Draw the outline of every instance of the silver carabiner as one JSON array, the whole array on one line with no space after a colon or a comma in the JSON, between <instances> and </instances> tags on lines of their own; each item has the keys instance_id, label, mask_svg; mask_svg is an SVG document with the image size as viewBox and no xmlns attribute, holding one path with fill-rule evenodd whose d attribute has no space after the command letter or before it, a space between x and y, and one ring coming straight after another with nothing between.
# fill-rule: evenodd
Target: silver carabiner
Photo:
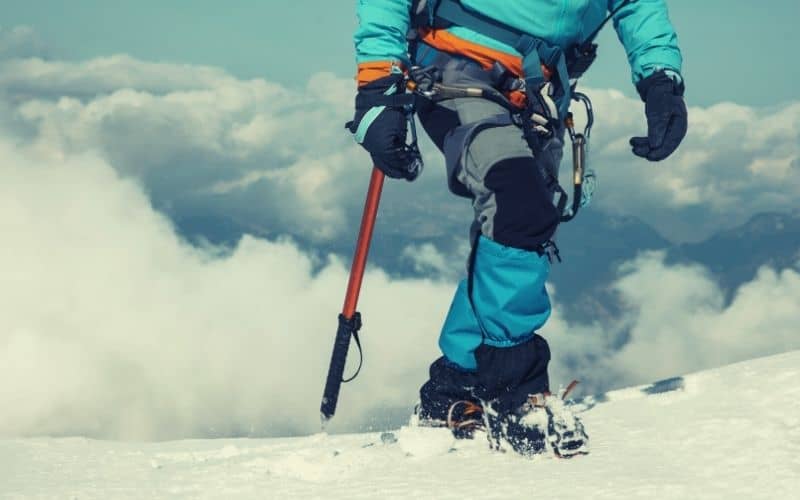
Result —
<instances>
[{"instance_id":1,"label":"silver carabiner","mask_svg":"<svg viewBox=\"0 0 800 500\"><path fill-rule=\"evenodd\" d=\"M594 122L593 104L587 95L580 92L573 91L572 95L572 99L583 104L587 115L587 121L582 133L577 133L575 132L573 120L570 115L567 126L570 136L573 141L578 134L582 135L585 139L587 146L590 138L591 132Z\"/></svg>"},{"instance_id":2,"label":"silver carabiner","mask_svg":"<svg viewBox=\"0 0 800 500\"><path fill-rule=\"evenodd\" d=\"M411 137L409 142L405 146L412 156L412 160L408 167L409 176L408 179L410 181L416 179L422 172L424 168L424 164L421 153L419 149L417 132L415 120L415 110L413 106L406 106L404 110Z\"/></svg>"},{"instance_id":3,"label":"silver carabiner","mask_svg":"<svg viewBox=\"0 0 800 500\"><path fill-rule=\"evenodd\" d=\"M570 111L565 121L565 124L572 144L573 166L573 184L574 190L572 203L562 216L562 221L568 221L574 218L580 208L586 206L590 203L597 185L597 177L593 170L586 168L589 140L594 122L594 115L591 101L588 96L582 93L573 91L572 99L583 104L586 112L587 122L582 132L576 132L573 115Z\"/></svg>"}]
</instances>

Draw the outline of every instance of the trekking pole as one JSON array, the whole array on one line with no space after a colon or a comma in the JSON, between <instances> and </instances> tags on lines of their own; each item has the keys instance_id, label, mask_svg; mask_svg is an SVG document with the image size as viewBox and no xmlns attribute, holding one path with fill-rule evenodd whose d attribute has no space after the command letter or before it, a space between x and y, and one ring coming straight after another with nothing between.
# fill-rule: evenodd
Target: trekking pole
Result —
<instances>
[{"instance_id":1,"label":"trekking pole","mask_svg":"<svg viewBox=\"0 0 800 500\"><path fill-rule=\"evenodd\" d=\"M361 326L360 314L356 310L368 254L384 181L384 173L377 168L373 168L364 208L357 244L351 267L347 290L342 312L339 316L339 322L323 395L320 408L323 429L335 413L341 384L353 380L360 370L361 362L354 376L344 381L343 377L351 336L355 339L361 354L361 348L358 333Z\"/></svg>"}]
</instances>

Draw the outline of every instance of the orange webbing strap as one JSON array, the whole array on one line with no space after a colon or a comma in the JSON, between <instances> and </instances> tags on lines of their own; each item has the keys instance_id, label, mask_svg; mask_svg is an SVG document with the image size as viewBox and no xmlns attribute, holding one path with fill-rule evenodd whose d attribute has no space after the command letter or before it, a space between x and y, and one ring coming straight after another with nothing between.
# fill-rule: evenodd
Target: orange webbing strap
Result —
<instances>
[{"instance_id":1,"label":"orange webbing strap","mask_svg":"<svg viewBox=\"0 0 800 500\"><path fill-rule=\"evenodd\" d=\"M421 28L419 31L420 39L425 43L438 50L446 52L465 56L476 61L485 69L491 69L495 62L499 63L510 72L518 77L524 76L522 58L517 55L511 54L462 39L443 29ZM551 79L555 71L542 64L542 71L546 79Z\"/></svg>"},{"instance_id":2,"label":"orange webbing strap","mask_svg":"<svg viewBox=\"0 0 800 500\"><path fill-rule=\"evenodd\" d=\"M356 77L358 88L380 78L390 75L396 67L403 68L397 61L385 60L383 61L372 61L358 64L358 68Z\"/></svg>"}]
</instances>

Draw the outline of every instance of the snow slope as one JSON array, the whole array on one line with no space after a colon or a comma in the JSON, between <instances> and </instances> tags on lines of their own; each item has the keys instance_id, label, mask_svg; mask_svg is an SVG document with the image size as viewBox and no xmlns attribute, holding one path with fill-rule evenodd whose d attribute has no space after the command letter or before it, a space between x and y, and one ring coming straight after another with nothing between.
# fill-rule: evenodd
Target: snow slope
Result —
<instances>
[{"instance_id":1,"label":"snow slope","mask_svg":"<svg viewBox=\"0 0 800 500\"><path fill-rule=\"evenodd\" d=\"M511 453L489 452L483 440L457 443L455 452L448 452L454 443L445 430L405 428L395 432L397 443L383 443L380 434L317 436L281 439L199 440L152 443L110 442L76 438L36 438L0 440L0 498L305 498L544 498L548 499L659 498L798 498L800 476L800 350L694 374L650 386L612 392L584 402L582 415L592 439L592 454L572 460L545 458L523 459Z\"/></svg>"}]
</instances>

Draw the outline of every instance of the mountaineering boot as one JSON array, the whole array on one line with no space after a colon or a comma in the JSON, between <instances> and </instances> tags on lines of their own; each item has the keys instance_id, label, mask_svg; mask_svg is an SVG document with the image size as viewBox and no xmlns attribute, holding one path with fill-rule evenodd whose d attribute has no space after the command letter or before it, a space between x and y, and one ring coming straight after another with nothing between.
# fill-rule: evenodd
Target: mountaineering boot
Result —
<instances>
[{"instance_id":1,"label":"mountaineering boot","mask_svg":"<svg viewBox=\"0 0 800 500\"><path fill-rule=\"evenodd\" d=\"M419 426L436 427L459 427L462 419L470 420L483 411L473 393L473 389L477 384L474 373L466 371L443 357L439 357L430 367L430 379L420 388L420 400L414 416Z\"/></svg>"},{"instance_id":2,"label":"mountaineering boot","mask_svg":"<svg viewBox=\"0 0 800 500\"><path fill-rule=\"evenodd\" d=\"M563 399L547 393L530 395L527 401L517 409L507 414L500 414L489 407L485 411L488 424L490 441L493 448L498 449L505 443L518 453L528 457L546 452L549 447L558 458L570 458L577 455L585 455L589 452L588 437L579 418L573 414Z\"/></svg>"},{"instance_id":3,"label":"mountaineering boot","mask_svg":"<svg viewBox=\"0 0 800 500\"><path fill-rule=\"evenodd\" d=\"M485 429L483 417L484 415L483 407L481 405L471 401L464 400L453 403L448 411L447 426L457 439L472 439L476 431Z\"/></svg>"},{"instance_id":4,"label":"mountaineering boot","mask_svg":"<svg viewBox=\"0 0 800 500\"><path fill-rule=\"evenodd\" d=\"M447 414L445 419L432 418L420 405L416 406L414 414L412 418L412 423L422 427L444 427L448 428L456 439L473 439L476 431L485 429L483 407L479 404L473 401L467 400L461 400L452 403L448 409Z\"/></svg>"},{"instance_id":5,"label":"mountaineering boot","mask_svg":"<svg viewBox=\"0 0 800 500\"><path fill-rule=\"evenodd\" d=\"M561 458L571 458L577 455L587 455L589 451L589 438L580 419L575 415L561 398L550 397L545 399L544 409L547 415L548 426L547 431L547 439L555 455Z\"/></svg>"},{"instance_id":6,"label":"mountaineering boot","mask_svg":"<svg viewBox=\"0 0 800 500\"><path fill-rule=\"evenodd\" d=\"M514 451L524 456L528 457L546 452L546 437L545 432L548 427L546 412L525 412L521 408L516 411L508 413L501 413L489 405L486 410L486 418L488 429L488 433L491 449L503 451L506 445L511 447Z\"/></svg>"}]
</instances>

